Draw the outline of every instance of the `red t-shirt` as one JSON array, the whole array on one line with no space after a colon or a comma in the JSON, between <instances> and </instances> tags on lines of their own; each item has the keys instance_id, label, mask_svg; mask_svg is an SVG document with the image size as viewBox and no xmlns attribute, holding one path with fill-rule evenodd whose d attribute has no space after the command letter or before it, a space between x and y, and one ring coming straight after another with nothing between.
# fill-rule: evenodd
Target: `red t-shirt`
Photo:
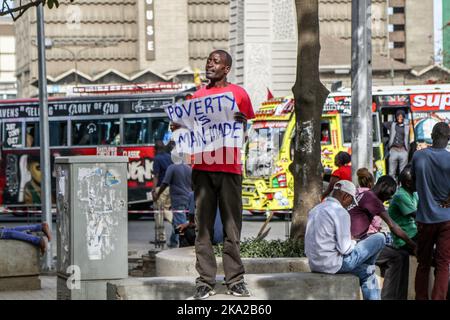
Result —
<instances>
[{"instance_id":1,"label":"red t-shirt","mask_svg":"<svg viewBox=\"0 0 450 320\"><path fill-rule=\"evenodd\" d=\"M201 159L197 154L193 169L196 170L216 172L225 172L237 174L242 174L241 157L241 152L240 148L223 147L215 151L205 152L201 154ZM246 117L249 120L255 117L252 105L249 97L246 91L240 86L232 84L228 84L226 87L218 88L213 87L211 88L204 87L195 92L192 98L198 98L206 96L229 92L233 94L239 109ZM204 158L214 159L213 164L205 163Z\"/></svg>"},{"instance_id":2,"label":"red t-shirt","mask_svg":"<svg viewBox=\"0 0 450 320\"><path fill-rule=\"evenodd\" d=\"M340 180L345 180L352 181L351 170L351 166L346 165L340 167L333 172L332 175L333 176L337 177Z\"/></svg>"}]
</instances>

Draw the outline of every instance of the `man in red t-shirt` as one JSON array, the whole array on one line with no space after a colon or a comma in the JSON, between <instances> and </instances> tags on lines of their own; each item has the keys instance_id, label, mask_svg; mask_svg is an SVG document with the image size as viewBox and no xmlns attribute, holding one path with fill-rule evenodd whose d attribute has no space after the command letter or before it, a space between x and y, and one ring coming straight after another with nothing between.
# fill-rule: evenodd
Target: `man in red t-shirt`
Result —
<instances>
[{"instance_id":1,"label":"man in red t-shirt","mask_svg":"<svg viewBox=\"0 0 450 320\"><path fill-rule=\"evenodd\" d=\"M214 294L214 287L216 283L217 265L211 241L213 233L216 212L219 207L224 230L223 265L228 293L237 296L250 296L249 292L244 283L244 275L245 271L240 256L240 239L242 224L242 170L240 158L240 148L224 147L215 151L199 153L195 157L192 175L192 180L196 203L196 223L198 232L195 243L196 259L196 266L199 276L196 280L196 288L195 299L204 299ZM227 76L232 66L232 57L224 50L215 50L209 55L206 65L206 76L210 83L193 94L193 99L223 93L232 93L240 112L236 112L234 120L241 123L245 131L247 119L255 118L250 98L244 89L236 85L227 82Z\"/></svg>"}]
</instances>

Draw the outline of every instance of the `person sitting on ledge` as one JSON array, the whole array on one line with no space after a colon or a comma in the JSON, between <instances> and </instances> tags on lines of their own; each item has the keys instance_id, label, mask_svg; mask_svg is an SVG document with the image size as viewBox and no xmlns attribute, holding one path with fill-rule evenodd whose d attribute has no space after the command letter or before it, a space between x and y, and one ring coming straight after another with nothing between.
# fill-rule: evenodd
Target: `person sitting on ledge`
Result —
<instances>
[{"instance_id":1,"label":"person sitting on ledge","mask_svg":"<svg viewBox=\"0 0 450 320\"><path fill-rule=\"evenodd\" d=\"M50 229L47 223L44 222L40 224L21 226L9 228L0 227L0 239L11 240L19 240L27 242L32 244L40 248L41 254L45 253L47 249L47 242L44 236L37 236L30 233L34 232L43 232L50 242L52 237Z\"/></svg>"},{"instance_id":2,"label":"person sitting on ledge","mask_svg":"<svg viewBox=\"0 0 450 320\"><path fill-rule=\"evenodd\" d=\"M375 273L375 262L380 252L384 248L386 240L385 235L381 233L374 234L357 243L351 238L350 216L346 208L353 203L357 204L356 195L356 186L348 180L339 180L335 185L331 196L326 198L323 202L313 208L309 213L305 236L305 251L311 271L331 274L342 273L350 273L356 275L359 279L364 300L380 300L380 290Z\"/></svg>"}]
</instances>

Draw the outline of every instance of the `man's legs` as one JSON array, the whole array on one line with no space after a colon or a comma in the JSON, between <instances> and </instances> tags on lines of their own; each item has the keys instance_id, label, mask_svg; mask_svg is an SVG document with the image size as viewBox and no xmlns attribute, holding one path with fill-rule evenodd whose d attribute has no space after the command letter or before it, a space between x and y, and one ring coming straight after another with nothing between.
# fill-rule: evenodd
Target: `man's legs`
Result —
<instances>
[{"instance_id":1,"label":"man's legs","mask_svg":"<svg viewBox=\"0 0 450 320\"><path fill-rule=\"evenodd\" d=\"M364 299L367 300L380 300L380 291L377 279L375 273L375 262L380 252L385 245L385 236L381 233L376 233L363 240L358 243L350 254L345 256L344 257L342 266L338 273L351 273L358 276Z\"/></svg>"},{"instance_id":2,"label":"man's legs","mask_svg":"<svg viewBox=\"0 0 450 320\"><path fill-rule=\"evenodd\" d=\"M245 271L240 256L240 240L242 225L242 176L237 174L225 173L220 173L221 179L219 197L219 206L224 232L223 255L223 264L227 286L230 287L238 283L243 282Z\"/></svg>"},{"instance_id":3,"label":"man's legs","mask_svg":"<svg viewBox=\"0 0 450 320\"><path fill-rule=\"evenodd\" d=\"M12 229L2 228L4 229L0 229L0 239L8 239L19 240L23 241L28 242L36 246L41 246L41 239L43 238L34 235Z\"/></svg>"},{"instance_id":4,"label":"man's legs","mask_svg":"<svg viewBox=\"0 0 450 320\"><path fill-rule=\"evenodd\" d=\"M196 263L196 269L200 276L196 280L197 287L204 285L214 288L216 281L217 264L212 245L212 240L214 229L214 224L217 207L217 197L215 185L213 181L216 177L217 173L210 173L210 172L194 170L192 173L192 180L196 204L196 211L195 218L197 234L195 241Z\"/></svg>"},{"instance_id":5,"label":"man's legs","mask_svg":"<svg viewBox=\"0 0 450 320\"><path fill-rule=\"evenodd\" d=\"M32 225L18 226L9 229L21 232L28 232L26 231L33 232L38 232L42 231L42 224L36 224Z\"/></svg>"},{"instance_id":6,"label":"man's legs","mask_svg":"<svg viewBox=\"0 0 450 320\"><path fill-rule=\"evenodd\" d=\"M164 219L166 215L167 207L167 199L169 191L167 187L154 204L154 211L155 233L156 241L164 243L166 242L166 236L165 232ZM155 191L158 192L159 188L158 186ZM172 220L170 218L170 223Z\"/></svg>"},{"instance_id":7,"label":"man's legs","mask_svg":"<svg viewBox=\"0 0 450 320\"><path fill-rule=\"evenodd\" d=\"M445 300L447 295L449 278L450 258L450 221L446 222L438 223L437 237L435 255L435 261L436 265L434 286L432 292L432 300Z\"/></svg>"},{"instance_id":8,"label":"man's legs","mask_svg":"<svg viewBox=\"0 0 450 320\"><path fill-rule=\"evenodd\" d=\"M385 246L378 257L376 263L381 269L384 280L381 295L382 300L407 300L409 265L409 254L407 251L400 249L395 249L389 246Z\"/></svg>"},{"instance_id":9,"label":"man's legs","mask_svg":"<svg viewBox=\"0 0 450 320\"><path fill-rule=\"evenodd\" d=\"M173 216L172 224L173 228L172 233L170 239L170 246L173 247L178 247L179 245L179 234L175 233L175 231L178 226L187 222L186 216L187 212L187 206L178 206L172 208L172 212Z\"/></svg>"},{"instance_id":10,"label":"man's legs","mask_svg":"<svg viewBox=\"0 0 450 320\"><path fill-rule=\"evenodd\" d=\"M436 224L426 224L418 222L417 255L418 266L416 271L415 284L416 300L428 300L429 298L428 294L429 286L429 277L433 256L433 248L436 241L435 228Z\"/></svg>"},{"instance_id":11,"label":"man's legs","mask_svg":"<svg viewBox=\"0 0 450 320\"><path fill-rule=\"evenodd\" d=\"M396 177L397 166L399 161L399 153L393 148L392 147L389 153L389 161L388 159L389 165L389 175L394 178Z\"/></svg>"},{"instance_id":12,"label":"man's legs","mask_svg":"<svg viewBox=\"0 0 450 320\"><path fill-rule=\"evenodd\" d=\"M399 165L399 174L401 173L408 163L408 152L404 149L400 152L399 153L398 157Z\"/></svg>"}]
</instances>

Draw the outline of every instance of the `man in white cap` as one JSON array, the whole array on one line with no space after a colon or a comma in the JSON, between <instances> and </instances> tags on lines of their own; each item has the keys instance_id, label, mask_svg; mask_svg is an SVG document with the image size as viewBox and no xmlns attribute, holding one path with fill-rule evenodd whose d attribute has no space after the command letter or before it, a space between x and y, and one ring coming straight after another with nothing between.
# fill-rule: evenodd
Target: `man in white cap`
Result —
<instances>
[{"instance_id":1,"label":"man in white cap","mask_svg":"<svg viewBox=\"0 0 450 320\"><path fill-rule=\"evenodd\" d=\"M380 290L375 273L375 262L380 252L385 245L385 235L381 233L374 234L358 242L352 239L350 225L350 216L346 208L353 203L357 205L356 194L356 187L352 182L345 180L340 180L335 185L331 196L326 198L323 202L316 206L309 212L305 238L305 252L308 258L311 271L334 274L339 273L350 273L359 277L364 300L380 300Z\"/></svg>"}]
</instances>

